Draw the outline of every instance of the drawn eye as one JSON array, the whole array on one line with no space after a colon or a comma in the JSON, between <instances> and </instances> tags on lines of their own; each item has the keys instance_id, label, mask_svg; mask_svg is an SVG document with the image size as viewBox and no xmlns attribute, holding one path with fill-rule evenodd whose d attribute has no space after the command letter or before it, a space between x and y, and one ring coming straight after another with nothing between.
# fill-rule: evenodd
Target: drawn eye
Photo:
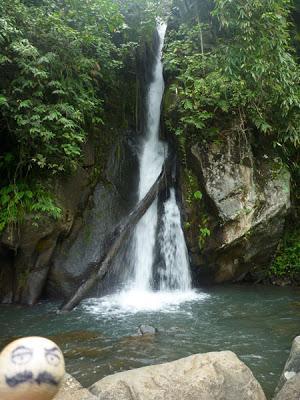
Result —
<instances>
[{"instance_id":1,"label":"drawn eye","mask_svg":"<svg viewBox=\"0 0 300 400\"><path fill-rule=\"evenodd\" d=\"M17 365L24 365L28 363L32 358L33 354L33 352L31 349L24 346L19 346L12 352L11 359L12 362Z\"/></svg>"},{"instance_id":2,"label":"drawn eye","mask_svg":"<svg viewBox=\"0 0 300 400\"><path fill-rule=\"evenodd\" d=\"M52 348L54 349L45 349L45 356L48 363L49 364L53 366L57 366L60 364L61 360L61 358L59 354L59 350L56 348Z\"/></svg>"}]
</instances>

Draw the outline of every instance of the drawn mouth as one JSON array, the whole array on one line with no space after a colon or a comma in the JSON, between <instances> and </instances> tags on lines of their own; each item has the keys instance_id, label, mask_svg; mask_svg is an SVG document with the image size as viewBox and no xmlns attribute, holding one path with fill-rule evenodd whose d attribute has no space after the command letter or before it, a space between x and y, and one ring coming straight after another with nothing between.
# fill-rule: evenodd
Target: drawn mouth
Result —
<instances>
[{"instance_id":1,"label":"drawn mouth","mask_svg":"<svg viewBox=\"0 0 300 400\"><path fill-rule=\"evenodd\" d=\"M15 375L11 377L6 376L6 383L9 387L13 388L19 385L26 383L42 385L42 384L46 384L54 386L58 386L59 382L53 377L53 375L45 371L39 374L38 374L37 378L33 378L33 373L29 371L23 371L25 372L18 373Z\"/></svg>"}]
</instances>

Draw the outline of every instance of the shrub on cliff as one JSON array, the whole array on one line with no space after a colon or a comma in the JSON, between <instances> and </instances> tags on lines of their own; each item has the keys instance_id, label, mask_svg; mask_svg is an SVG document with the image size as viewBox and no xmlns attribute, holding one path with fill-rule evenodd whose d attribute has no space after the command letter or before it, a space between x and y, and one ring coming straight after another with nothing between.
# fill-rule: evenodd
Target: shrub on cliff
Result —
<instances>
[{"instance_id":1,"label":"shrub on cliff","mask_svg":"<svg viewBox=\"0 0 300 400\"><path fill-rule=\"evenodd\" d=\"M81 160L82 146L88 135L95 127L104 125L107 110L116 119L116 113L122 114L124 105L128 99L122 99L122 82L129 84L136 80L127 74L123 80L125 60L133 57L138 39L134 43L132 37L141 37L149 31L149 26L154 25L154 7L151 0L141 0L140 14L129 15L128 4L123 2L123 16L118 0L2 0L0 6L0 200L0 232L9 222L17 222L22 215L38 210L56 217L59 213L54 201L42 186L52 175L73 173ZM129 27L126 21L141 21L140 26Z\"/></svg>"},{"instance_id":2,"label":"shrub on cliff","mask_svg":"<svg viewBox=\"0 0 300 400\"><path fill-rule=\"evenodd\" d=\"M291 2L287 0L274 0L268 1L254 0L213 0L204 2L209 4L207 16L202 14L203 6L201 1L190 2L190 15L187 21L174 29L169 36L166 52L165 61L169 77L172 82L170 89L173 93L173 102L169 107L170 117L169 126L179 135L183 136L188 140L209 140L218 136L218 132L226 127L228 121L237 120L241 131L251 128L262 134L269 135L276 146L283 147L288 154L295 148L300 146L300 110L299 67L296 62L294 52L291 46L289 17L291 12Z\"/></svg>"}]
</instances>

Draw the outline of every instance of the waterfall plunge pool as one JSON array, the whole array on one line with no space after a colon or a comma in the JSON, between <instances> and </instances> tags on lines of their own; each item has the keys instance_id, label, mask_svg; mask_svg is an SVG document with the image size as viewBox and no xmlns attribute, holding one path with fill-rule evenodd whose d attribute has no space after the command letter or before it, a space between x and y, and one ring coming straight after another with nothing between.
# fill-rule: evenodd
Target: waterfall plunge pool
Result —
<instances>
[{"instance_id":1,"label":"waterfall plunge pool","mask_svg":"<svg viewBox=\"0 0 300 400\"><path fill-rule=\"evenodd\" d=\"M272 395L290 350L292 339L300 333L300 291L296 289L240 285L208 288L203 291L191 292L181 295L176 295L158 293L147 297L141 303L133 292L119 296L108 296L101 299L92 299L84 301L77 309L68 314L56 314L57 304L43 302L31 308L19 306L0 306L0 342L1 348L15 337L38 335L49 337L59 344L64 352L68 372L74 375L83 385L87 386L109 374L143 366L170 361L196 353L224 350L232 350L249 366L265 391L268 398ZM159 334L152 337L133 337L141 323L151 325L159 328Z\"/></svg>"}]
</instances>

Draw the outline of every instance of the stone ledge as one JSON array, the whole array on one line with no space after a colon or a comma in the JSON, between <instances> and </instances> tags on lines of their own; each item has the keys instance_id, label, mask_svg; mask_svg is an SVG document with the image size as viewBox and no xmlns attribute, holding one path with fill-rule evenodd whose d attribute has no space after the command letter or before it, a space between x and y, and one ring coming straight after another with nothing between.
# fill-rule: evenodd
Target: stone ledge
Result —
<instances>
[{"instance_id":1,"label":"stone ledge","mask_svg":"<svg viewBox=\"0 0 300 400\"><path fill-rule=\"evenodd\" d=\"M150 366L114 374L104 378L93 385L89 390L100 400L197 400L266 400L263 390L248 367L233 353L228 351L193 355L176 361L163 364Z\"/></svg>"},{"instance_id":2,"label":"stone ledge","mask_svg":"<svg viewBox=\"0 0 300 400\"><path fill-rule=\"evenodd\" d=\"M68 374L66 374L61 387L58 393L54 398L53 400L97 400L97 398L91 394L88 390L83 388L81 385L75 378Z\"/></svg>"}]
</instances>

